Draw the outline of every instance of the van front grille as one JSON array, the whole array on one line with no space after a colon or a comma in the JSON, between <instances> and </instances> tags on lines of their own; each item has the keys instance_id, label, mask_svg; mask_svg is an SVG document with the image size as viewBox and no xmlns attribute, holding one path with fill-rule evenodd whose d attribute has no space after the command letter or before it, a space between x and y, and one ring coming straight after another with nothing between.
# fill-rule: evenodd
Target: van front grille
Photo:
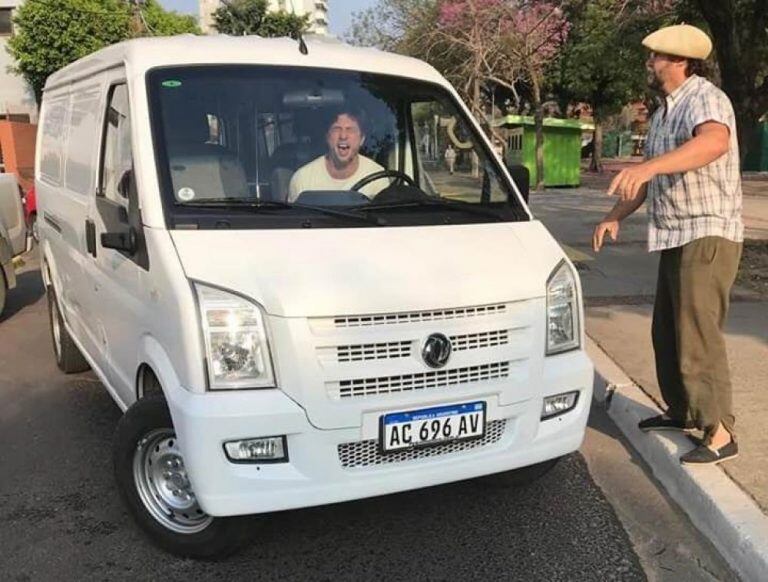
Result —
<instances>
[{"instance_id":1,"label":"van front grille","mask_svg":"<svg viewBox=\"0 0 768 582\"><path fill-rule=\"evenodd\" d=\"M506 361L452 369L374 378L366 378L342 380L337 384L331 384L331 395L340 398L345 398L378 395L436 388L505 378L509 376L510 362ZM332 393L335 386L336 394Z\"/></svg>"},{"instance_id":2,"label":"van front grille","mask_svg":"<svg viewBox=\"0 0 768 582\"><path fill-rule=\"evenodd\" d=\"M506 419L487 422L485 435L479 439L453 442L422 448L412 448L385 454L381 453L376 439L341 444L337 445L339 460L344 469L354 469L378 466L458 453L487 446L498 442L502 437L506 428Z\"/></svg>"},{"instance_id":3,"label":"van front grille","mask_svg":"<svg viewBox=\"0 0 768 582\"><path fill-rule=\"evenodd\" d=\"M461 351L479 349L509 344L509 334L508 330L500 330L498 331L493 331L451 336L450 338L453 352Z\"/></svg>"},{"instance_id":4,"label":"van front grille","mask_svg":"<svg viewBox=\"0 0 768 582\"><path fill-rule=\"evenodd\" d=\"M335 350L336 362L341 363L406 358L411 356L416 342L409 340L387 342L336 346ZM454 335L450 337L453 352L487 348L509 344L509 330L504 330L458 335ZM329 355L327 350L334 348L319 348L319 353L323 359Z\"/></svg>"},{"instance_id":5,"label":"van front grille","mask_svg":"<svg viewBox=\"0 0 768 582\"><path fill-rule=\"evenodd\" d=\"M457 319L502 314L507 311L507 304L494 304L490 305L428 311L410 312L390 314L347 316L333 318L334 326L338 328L386 325Z\"/></svg>"},{"instance_id":6,"label":"van front grille","mask_svg":"<svg viewBox=\"0 0 768 582\"><path fill-rule=\"evenodd\" d=\"M350 362L374 360L401 358L411 356L412 341L396 341L394 342L338 346L337 350L337 362Z\"/></svg>"}]
</instances>

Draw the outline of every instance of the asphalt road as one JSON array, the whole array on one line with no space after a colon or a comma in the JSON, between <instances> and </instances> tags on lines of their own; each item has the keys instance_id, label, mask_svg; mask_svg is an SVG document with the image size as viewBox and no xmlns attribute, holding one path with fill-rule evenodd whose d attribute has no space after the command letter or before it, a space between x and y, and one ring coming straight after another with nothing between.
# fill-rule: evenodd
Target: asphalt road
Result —
<instances>
[{"instance_id":1,"label":"asphalt road","mask_svg":"<svg viewBox=\"0 0 768 582\"><path fill-rule=\"evenodd\" d=\"M718 556L656 487L639 460L626 448L605 414L595 409L584 450L567 458L535 485L514 489L495 489L480 481L470 481L379 498L270 515L253 521L253 543L242 553L220 564L177 559L153 547L134 525L117 496L111 469L111 437L121 413L92 373L64 376L55 367L48 327L46 304L35 257L27 257L28 264L19 275L19 287L11 293L7 312L0 320L0 579L5 580L425 580L472 579L535 580L711 580L732 578Z\"/></svg>"}]
</instances>

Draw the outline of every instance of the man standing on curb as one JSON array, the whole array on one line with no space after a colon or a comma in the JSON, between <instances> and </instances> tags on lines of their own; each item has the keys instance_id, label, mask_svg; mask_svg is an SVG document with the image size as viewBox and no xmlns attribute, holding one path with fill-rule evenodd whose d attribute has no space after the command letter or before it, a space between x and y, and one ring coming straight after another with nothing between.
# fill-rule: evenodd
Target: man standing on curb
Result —
<instances>
[{"instance_id":1,"label":"man standing on curb","mask_svg":"<svg viewBox=\"0 0 768 582\"><path fill-rule=\"evenodd\" d=\"M652 336L658 381L667 407L667 413L641 421L640 430L704 430L702 443L679 459L685 464L715 464L738 455L732 408L732 391L723 331L729 303L729 294L737 272L743 242L742 204L738 145L733 107L725 93L696 73L713 48L710 38L702 31L686 24L662 28L643 39L643 45L651 51L647 64L650 85L664 94L664 104L652 116L646 147L646 161L618 173L607 191L621 198L593 232L593 249L599 252L606 234L616 241L620 222L640 207L648 198L649 232L649 251L661 251L652 328Z\"/></svg>"}]
</instances>

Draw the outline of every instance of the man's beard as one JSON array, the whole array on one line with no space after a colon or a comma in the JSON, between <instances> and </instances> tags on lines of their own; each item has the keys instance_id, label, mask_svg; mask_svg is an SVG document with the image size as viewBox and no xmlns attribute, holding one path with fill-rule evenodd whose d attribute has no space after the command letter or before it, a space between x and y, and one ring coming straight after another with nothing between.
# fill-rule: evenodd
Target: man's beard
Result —
<instances>
[{"instance_id":1,"label":"man's beard","mask_svg":"<svg viewBox=\"0 0 768 582\"><path fill-rule=\"evenodd\" d=\"M651 71L647 75L647 84L649 88L653 91L658 92L662 92L663 83L655 73Z\"/></svg>"}]
</instances>

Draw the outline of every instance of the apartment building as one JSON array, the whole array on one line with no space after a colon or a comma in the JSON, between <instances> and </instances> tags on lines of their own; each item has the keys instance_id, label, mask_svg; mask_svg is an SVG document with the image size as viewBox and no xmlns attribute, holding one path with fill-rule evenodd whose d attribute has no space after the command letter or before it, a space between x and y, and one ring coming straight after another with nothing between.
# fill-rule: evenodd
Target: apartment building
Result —
<instances>
[{"instance_id":1,"label":"apartment building","mask_svg":"<svg viewBox=\"0 0 768 582\"><path fill-rule=\"evenodd\" d=\"M0 120L25 121L36 122L37 114L37 107L33 92L22 77L8 71L15 64L11 56L6 50L8 41L13 33L13 26L12 19L15 11L23 0L0 0Z\"/></svg>"}]
</instances>

